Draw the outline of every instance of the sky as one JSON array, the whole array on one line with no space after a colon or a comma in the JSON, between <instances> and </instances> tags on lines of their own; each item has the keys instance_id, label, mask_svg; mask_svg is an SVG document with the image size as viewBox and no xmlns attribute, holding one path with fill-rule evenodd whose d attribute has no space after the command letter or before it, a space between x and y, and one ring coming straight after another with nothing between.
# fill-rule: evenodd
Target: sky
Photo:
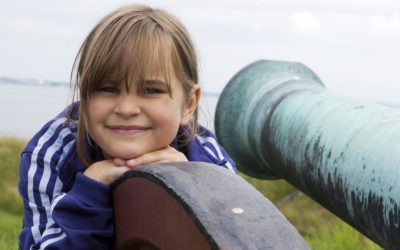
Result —
<instances>
[{"instance_id":1,"label":"sky","mask_svg":"<svg viewBox=\"0 0 400 250\"><path fill-rule=\"evenodd\" d=\"M300 62L310 68L321 78L328 90L339 94L386 103L400 104L398 98L400 91L400 0L248 0L244 1L224 0L169 0L167 1L138 1L154 7L162 8L176 15L186 26L193 39L200 58L200 82L206 92L220 92L232 76L245 66L259 59L278 60ZM41 80L68 81L73 61L83 39L98 20L112 10L131 1L58 0L12 1L0 0L0 76L23 78L33 78Z\"/></svg>"}]
</instances>

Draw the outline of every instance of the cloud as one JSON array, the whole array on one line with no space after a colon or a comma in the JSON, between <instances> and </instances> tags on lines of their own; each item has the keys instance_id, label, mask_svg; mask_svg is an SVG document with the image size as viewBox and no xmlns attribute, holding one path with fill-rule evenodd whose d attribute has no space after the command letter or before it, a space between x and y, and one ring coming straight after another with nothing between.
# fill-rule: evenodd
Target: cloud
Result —
<instances>
[{"instance_id":1,"label":"cloud","mask_svg":"<svg viewBox=\"0 0 400 250\"><path fill-rule=\"evenodd\" d=\"M374 14L370 17L369 21L369 25L372 30L378 33L386 32L399 31L400 31L400 14L397 12L395 12L387 15L379 14Z\"/></svg>"},{"instance_id":2,"label":"cloud","mask_svg":"<svg viewBox=\"0 0 400 250\"><path fill-rule=\"evenodd\" d=\"M69 37L74 35L78 33L78 30L72 27L60 25L59 23L54 24L49 22L31 19L13 19L0 26L1 30L20 34L35 35L48 35L65 36Z\"/></svg>"},{"instance_id":3,"label":"cloud","mask_svg":"<svg viewBox=\"0 0 400 250\"><path fill-rule=\"evenodd\" d=\"M314 33L319 31L321 27L320 23L318 19L313 13L309 12L299 12L292 15L293 19L296 30L301 33Z\"/></svg>"}]
</instances>

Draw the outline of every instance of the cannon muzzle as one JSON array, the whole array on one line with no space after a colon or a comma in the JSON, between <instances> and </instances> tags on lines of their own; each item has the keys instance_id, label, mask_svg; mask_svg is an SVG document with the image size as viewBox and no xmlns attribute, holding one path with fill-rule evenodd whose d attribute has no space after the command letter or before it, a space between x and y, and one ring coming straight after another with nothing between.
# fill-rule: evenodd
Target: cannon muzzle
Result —
<instances>
[{"instance_id":1,"label":"cannon muzzle","mask_svg":"<svg viewBox=\"0 0 400 250\"><path fill-rule=\"evenodd\" d=\"M400 249L400 207L400 186L398 181L400 177L400 114L398 110L363 101L359 101L337 95L326 90L318 76L302 64L296 63L262 60L249 65L236 74L230 81L220 96L215 117L216 132L220 142L236 161L239 170L253 177L268 179L283 178L331 211L383 247L389 249Z\"/></svg>"}]
</instances>

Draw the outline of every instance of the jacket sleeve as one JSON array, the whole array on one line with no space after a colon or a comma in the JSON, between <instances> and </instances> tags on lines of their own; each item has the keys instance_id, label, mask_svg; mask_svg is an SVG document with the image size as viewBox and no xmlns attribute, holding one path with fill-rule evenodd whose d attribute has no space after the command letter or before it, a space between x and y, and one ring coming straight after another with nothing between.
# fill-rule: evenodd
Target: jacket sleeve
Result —
<instances>
[{"instance_id":1,"label":"jacket sleeve","mask_svg":"<svg viewBox=\"0 0 400 250\"><path fill-rule=\"evenodd\" d=\"M209 162L226 168L232 172L237 173L235 162L232 159L224 149L217 141L216 136L210 131L204 127L199 125L199 133L196 137L195 141L199 143L192 143L188 149L190 157L194 159L189 159L189 160ZM199 157L195 156L199 153Z\"/></svg>"},{"instance_id":2,"label":"jacket sleeve","mask_svg":"<svg viewBox=\"0 0 400 250\"><path fill-rule=\"evenodd\" d=\"M210 162L228 169L229 170L234 173L237 173L236 167L235 163L227 153L222 146L219 145L214 136L206 136L208 137L202 136L204 137L198 137L199 140L202 144L202 148L204 152L207 156L213 160Z\"/></svg>"},{"instance_id":3,"label":"jacket sleeve","mask_svg":"<svg viewBox=\"0 0 400 250\"><path fill-rule=\"evenodd\" d=\"M48 154L35 156L33 153L23 153L21 158L20 169L19 190L23 199L24 207L24 212L23 227L19 237L19 249L111 249L113 231L112 216L112 210L110 202L110 188L107 186L87 177L81 173L77 174L75 181L71 189L66 192L57 169L57 160L53 157L47 157Z\"/></svg>"}]
</instances>

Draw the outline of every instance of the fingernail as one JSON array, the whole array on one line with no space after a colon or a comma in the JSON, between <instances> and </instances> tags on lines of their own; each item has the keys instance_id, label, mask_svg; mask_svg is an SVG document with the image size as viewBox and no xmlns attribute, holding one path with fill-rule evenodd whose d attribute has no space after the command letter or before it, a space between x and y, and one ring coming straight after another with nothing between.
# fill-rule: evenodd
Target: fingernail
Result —
<instances>
[{"instance_id":1,"label":"fingernail","mask_svg":"<svg viewBox=\"0 0 400 250\"><path fill-rule=\"evenodd\" d=\"M137 162L136 161L135 159L131 159L127 161L127 164L129 165L133 165Z\"/></svg>"},{"instance_id":2,"label":"fingernail","mask_svg":"<svg viewBox=\"0 0 400 250\"><path fill-rule=\"evenodd\" d=\"M119 158L115 158L114 161L115 164L121 165L125 164L125 161Z\"/></svg>"}]
</instances>

